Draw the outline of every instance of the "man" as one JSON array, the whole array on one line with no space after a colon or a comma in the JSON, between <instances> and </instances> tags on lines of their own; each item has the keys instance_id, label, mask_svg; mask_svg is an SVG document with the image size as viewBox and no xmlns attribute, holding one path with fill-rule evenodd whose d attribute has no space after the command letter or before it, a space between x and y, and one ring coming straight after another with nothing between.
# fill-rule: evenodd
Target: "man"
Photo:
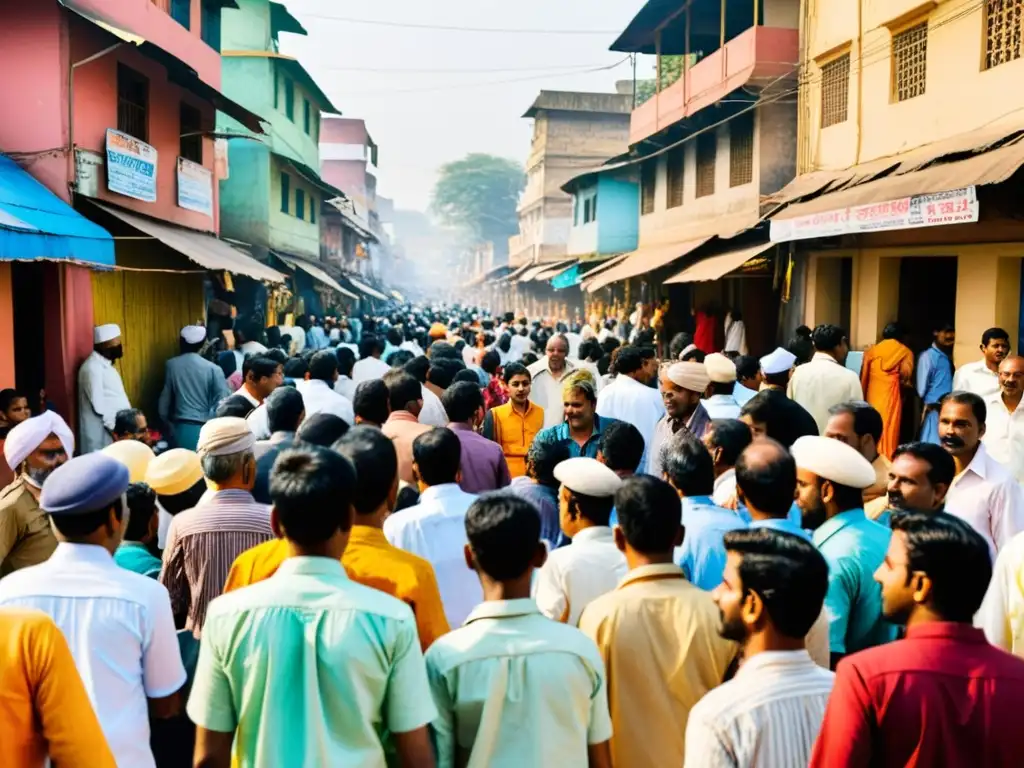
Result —
<instances>
[{"instance_id":1,"label":"man","mask_svg":"<svg viewBox=\"0 0 1024 768\"><path fill-rule=\"evenodd\" d=\"M335 391L345 397L351 402L354 398L356 384L351 378L356 360L354 351L348 347L340 344L334 351L338 360L338 376L334 386Z\"/></svg>"},{"instance_id":2,"label":"man","mask_svg":"<svg viewBox=\"0 0 1024 768\"><path fill-rule=\"evenodd\" d=\"M1019 483L1024 482L1024 409L1019 408L1024 395L1024 357L1008 356L999 365L998 381L1000 389L996 392L984 397L987 410L986 428L983 441L991 457L1000 463Z\"/></svg>"},{"instance_id":3,"label":"man","mask_svg":"<svg viewBox=\"0 0 1024 768\"><path fill-rule=\"evenodd\" d=\"M419 417L420 422L432 427L444 427L447 423L447 416L438 396L427 387L427 376L430 366L430 362L426 356L419 356L403 366L404 370L418 380L421 385L421 392L424 405Z\"/></svg>"},{"instance_id":4,"label":"man","mask_svg":"<svg viewBox=\"0 0 1024 768\"><path fill-rule=\"evenodd\" d=\"M164 549L173 517L197 505L207 489L200 460L196 452L185 449L171 449L154 458L146 469L145 482L157 493L159 520L157 549Z\"/></svg>"},{"instance_id":5,"label":"man","mask_svg":"<svg viewBox=\"0 0 1024 768\"><path fill-rule=\"evenodd\" d=\"M399 480L410 485L415 483L412 467L413 463L413 443L418 436L430 431L431 427L419 422L419 416L423 408L422 389L418 381L402 369L393 369L383 379L389 393L390 414L382 427L383 434L391 439L397 452Z\"/></svg>"},{"instance_id":6,"label":"man","mask_svg":"<svg viewBox=\"0 0 1024 768\"><path fill-rule=\"evenodd\" d=\"M740 407L733 395L737 376L736 367L732 360L720 353L713 353L706 357L704 363L710 382L707 392L707 396L702 404L712 420L719 419L738 419L740 414Z\"/></svg>"},{"instance_id":7,"label":"man","mask_svg":"<svg viewBox=\"0 0 1024 768\"><path fill-rule=\"evenodd\" d=\"M715 478L712 500L715 505L723 508L736 500L736 478L735 465L740 456L753 439L748 425L737 419L712 420L710 429L705 435L703 442L712 458Z\"/></svg>"},{"instance_id":8,"label":"man","mask_svg":"<svg viewBox=\"0 0 1024 768\"><path fill-rule=\"evenodd\" d=\"M125 441L137 441L152 446L146 415L140 409L129 408L118 412L115 417L114 427L112 436L114 442Z\"/></svg>"},{"instance_id":9,"label":"man","mask_svg":"<svg viewBox=\"0 0 1024 768\"><path fill-rule=\"evenodd\" d=\"M638 473L642 467L642 459L645 448L643 437L637 428L628 422L616 422L606 427L602 434L597 460L613 471L621 479L625 479Z\"/></svg>"},{"instance_id":10,"label":"man","mask_svg":"<svg viewBox=\"0 0 1024 768\"><path fill-rule=\"evenodd\" d=\"M540 540L540 521L533 507L522 499L503 494L477 499L467 513L466 563L480 576L485 601L472 612L465 625L435 643L425 657L438 714L433 726L439 768L453 768L458 765L585 765L611 768L609 741L611 730L604 666L593 642L574 628L564 627L541 616L536 604L529 598L532 573L545 562L546 548ZM515 692L508 686L508 667L516 668Z\"/></svg>"},{"instance_id":11,"label":"man","mask_svg":"<svg viewBox=\"0 0 1024 768\"><path fill-rule=\"evenodd\" d=\"M956 474L956 465L949 453L941 447L932 443L913 442L899 446L894 453L889 473L889 479L886 496L882 496L865 506L867 517L888 527L889 521L888 509L905 510L942 511L947 494Z\"/></svg>"},{"instance_id":12,"label":"man","mask_svg":"<svg viewBox=\"0 0 1024 768\"><path fill-rule=\"evenodd\" d=\"M153 579L158 579L162 565L160 558L156 556L159 521L155 492L143 482L133 482L126 491L125 502L128 518L123 540L113 554L114 561L118 566Z\"/></svg>"},{"instance_id":13,"label":"man","mask_svg":"<svg viewBox=\"0 0 1024 768\"><path fill-rule=\"evenodd\" d=\"M503 366L502 377L509 394L508 402L490 409L485 416L481 433L485 437L501 446L512 479L526 474L526 458L535 437L543 429L544 409L530 401L532 378L527 367L516 361Z\"/></svg>"},{"instance_id":14,"label":"man","mask_svg":"<svg viewBox=\"0 0 1024 768\"><path fill-rule=\"evenodd\" d=\"M983 355L981 360L963 365L955 371L952 382L952 390L972 392L987 400L991 396L998 395L1000 388L999 367L1010 351L1009 333L1002 328L994 327L983 331L980 348Z\"/></svg>"},{"instance_id":15,"label":"man","mask_svg":"<svg viewBox=\"0 0 1024 768\"><path fill-rule=\"evenodd\" d=\"M384 349L384 345L380 337L372 335L364 335L359 343L360 359L353 367L352 378L356 385L365 381L382 378L390 369L387 363L381 359Z\"/></svg>"},{"instance_id":16,"label":"man","mask_svg":"<svg viewBox=\"0 0 1024 768\"><path fill-rule=\"evenodd\" d=\"M630 571L617 588L589 603L580 620L580 629L598 643L608 674L609 702L613 725L612 748L613 765L646 768L683 765L685 750L685 733L690 710L707 692L724 682L740 649L719 635L719 613L710 594L689 583L681 569L673 563L673 551L683 540L676 494L666 482L649 476L638 476L625 480L614 498L620 524L614 529L615 543L625 556Z\"/></svg>"},{"instance_id":17,"label":"man","mask_svg":"<svg viewBox=\"0 0 1024 768\"><path fill-rule=\"evenodd\" d=\"M308 380L297 382L296 388L302 395L307 417L321 412L333 414L344 420L350 426L354 426L355 422L353 403L333 389L338 377L338 362L337 357L332 350L322 350L313 355L310 363Z\"/></svg>"},{"instance_id":18,"label":"man","mask_svg":"<svg viewBox=\"0 0 1024 768\"><path fill-rule=\"evenodd\" d=\"M844 367L850 346L845 331L834 325L823 324L814 329L812 336L815 353L811 361L796 368L791 375L787 391L788 396L807 410L814 417L820 435L824 433L829 417L829 408L838 403L852 400L860 401L864 399L859 374Z\"/></svg>"},{"instance_id":19,"label":"man","mask_svg":"<svg viewBox=\"0 0 1024 768\"><path fill-rule=\"evenodd\" d=\"M956 475L946 495L945 510L971 524L988 543L994 560L999 550L1024 528L1024 495L1019 484L1007 470L990 456L981 440L986 432L987 408L979 396L965 392L952 392L942 398L938 415L939 440L942 446L954 459Z\"/></svg>"},{"instance_id":20,"label":"man","mask_svg":"<svg viewBox=\"0 0 1024 768\"><path fill-rule=\"evenodd\" d=\"M275 389L283 384L283 365L271 358L258 355L253 355L245 358L242 368L243 376L243 384L236 394L250 401L257 410L264 401Z\"/></svg>"},{"instance_id":21,"label":"man","mask_svg":"<svg viewBox=\"0 0 1024 768\"><path fill-rule=\"evenodd\" d=\"M60 543L52 556L44 563L20 570L0 580L0 605L42 609L57 623L67 640L107 742L118 765L156 768L150 745L150 718L164 719L176 716L180 705L178 693L186 681L167 592L157 581L116 566L112 556L124 536L123 496L129 485L129 471L115 460L98 452L72 459L52 473L40 498L41 508L48 513Z\"/></svg>"},{"instance_id":22,"label":"man","mask_svg":"<svg viewBox=\"0 0 1024 768\"><path fill-rule=\"evenodd\" d=\"M458 382L447 389L441 399L449 418L448 428L455 433L461 444L460 487L467 493L477 494L500 489L508 485L511 480L509 470L500 446L475 431L484 419L484 402L479 385L467 382Z\"/></svg>"},{"instance_id":23,"label":"man","mask_svg":"<svg viewBox=\"0 0 1024 768\"><path fill-rule=\"evenodd\" d=\"M687 431L702 440L710 426L710 417L700 401L710 382L705 366L696 362L681 362L672 364L663 370L661 378L662 397L666 412L656 426L650 448L647 453L647 474L658 477L663 475L662 452L663 448L673 435L681 431Z\"/></svg>"},{"instance_id":24,"label":"man","mask_svg":"<svg viewBox=\"0 0 1024 768\"><path fill-rule=\"evenodd\" d=\"M576 366L567 359L569 351L569 343L564 335L555 335L548 340L545 351L546 355L528 368L533 381L530 399L544 410L544 428L548 429L561 424L563 420L562 399L563 379L576 370Z\"/></svg>"},{"instance_id":25,"label":"man","mask_svg":"<svg viewBox=\"0 0 1024 768\"><path fill-rule=\"evenodd\" d=\"M269 509L255 500L251 494L256 478L256 463L253 452L255 438L242 419L218 418L207 422L201 430L197 451L207 483L212 493L197 506L174 517L169 530L160 581L168 589L175 617L185 616L184 628L199 639L209 602L220 594L234 559L246 549L273 538Z\"/></svg>"},{"instance_id":26,"label":"man","mask_svg":"<svg viewBox=\"0 0 1024 768\"><path fill-rule=\"evenodd\" d=\"M1018 765L1024 740L1019 727L1019 713L1024 705L1024 662L988 644L981 630L971 627L972 618L982 601L992 572L987 544L968 524L942 512L900 512L892 518L893 533L887 555L874 576L881 585L884 612L889 621L906 626L906 638L856 654L841 662L810 765L815 768L876 765L887 766L1006 766Z\"/></svg>"},{"instance_id":27,"label":"man","mask_svg":"<svg viewBox=\"0 0 1024 768\"><path fill-rule=\"evenodd\" d=\"M681 516L685 537L677 553L676 561L691 582L702 589L709 591L720 585L727 557L721 540L726 532L746 527L745 522L736 512L716 506L711 499L714 488L714 472L712 457L701 441L688 432L679 432L667 443L663 452L664 476L681 500L682 511Z\"/></svg>"},{"instance_id":28,"label":"man","mask_svg":"<svg viewBox=\"0 0 1024 768\"><path fill-rule=\"evenodd\" d=\"M818 427L812 415L800 405L789 398L781 390L769 388L760 392L741 408L740 420L747 424L755 440L766 436L776 440L789 448L800 437L807 435L818 436Z\"/></svg>"},{"instance_id":29,"label":"man","mask_svg":"<svg viewBox=\"0 0 1024 768\"><path fill-rule=\"evenodd\" d=\"M166 362L164 386L159 398L158 411L162 423L168 426L175 446L192 450L196 447L199 432L203 424L214 415L217 405L230 394L223 372L219 366L198 355L206 340L206 327L193 325L182 328L179 342L180 354Z\"/></svg>"},{"instance_id":30,"label":"man","mask_svg":"<svg viewBox=\"0 0 1024 768\"><path fill-rule=\"evenodd\" d=\"M124 356L120 328L112 323L95 327L93 335L94 341L93 351L80 366L78 374L79 447L82 454L101 449L111 443L115 417L117 412L131 407L120 375L112 363Z\"/></svg>"},{"instance_id":31,"label":"man","mask_svg":"<svg viewBox=\"0 0 1024 768\"><path fill-rule=\"evenodd\" d=\"M269 580L221 596L210 604L187 714L197 726L195 765L291 765L299 754L317 763L345 765L384 765L387 732L400 765L425 768L433 763L427 725L437 715L431 699L414 618L408 606L387 594L350 581L340 563L350 534L356 477L351 462L331 450L315 447L284 452L275 466L271 482L274 531L285 539L288 557Z\"/></svg>"},{"instance_id":32,"label":"man","mask_svg":"<svg viewBox=\"0 0 1024 768\"><path fill-rule=\"evenodd\" d=\"M357 386L353 404L356 424L382 428L390 415L390 394L382 379L372 379L361 383Z\"/></svg>"},{"instance_id":33,"label":"man","mask_svg":"<svg viewBox=\"0 0 1024 768\"><path fill-rule=\"evenodd\" d=\"M863 511L863 490L874 482L874 472L867 460L853 448L839 441L823 437L806 436L798 439L791 449L797 468L797 502L803 514L804 527L813 531L813 542L829 564L829 584L826 602L830 622L829 644L833 667L845 655L891 641L895 636L895 628L883 621L880 596L873 580L874 571L885 557L890 536L888 530L867 518Z\"/></svg>"},{"instance_id":34,"label":"man","mask_svg":"<svg viewBox=\"0 0 1024 768\"><path fill-rule=\"evenodd\" d=\"M807 765L834 682L834 673L817 665L808 652L805 639L822 610L828 582L828 567L822 555L804 538L771 530L732 531L724 536L729 559L722 584L712 593L721 615L720 635L742 645L744 661L735 678L710 691L691 711L686 730L686 767L697 768L737 765L768 768Z\"/></svg>"},{"instance_id":35,"label":"man","mask_svg":"<svg viewBox=\"0 0 1024 768\"><path fill-rule=\"evenodd\" d=\"M941 400L953 390L953 371L952 354L955 341L955 331L952 324L942 324L933 331L934 343L918 357L916 375L917 391L924 404L920 440L924 442L940 443L940 438L938 425Z\"/></svg>"},{"instance_id":36,"label":"man","mask_svg":"<svg viewBox=\"0 0 1024 768\"><path fill-rule=\"evenodd\" d=\"M736 382L732 394L737 403L741 407L759 391L762 381L760 373L760 363L756 357L749 355L741 355L733 361L736 369Z\"/></svg>"},{"instance_id":37,"label":"man","mask_svg":"<svg viewBox=\"0 0 1024 768\"><path fill-rule=\"evenodd\" d=\"M556 426L543 429L535 438L536 442L567 445L571 457L580 457L596 458L598 452L602 433L615 420L597 415L596 408L598 395L595 381L589 371L577 370L563 379L562 390L564 421Z\"/></svg>"},{"instance_id":38,"label":"man","mask_svg":"<svg viewBox=\"0 0 1024 768\"><path fill-rule=\"evenodd\" d=\"M253 453L256 460L256 478L252 491L253 498L259 503L269 505L271 501L270 494L270 476L273 465L280 453L290 447L296 438L296 434L305 419L305 404L302 396L294 387L282 386L277 389L267 398L266 405L269 427L271 434L267 440L256 441L253 448Z\"/></svg>"},{"instance_id":39,"label":"man","mask_svg":"<svg viewBox=\"0 0 1024 768\"><path fill-rule=\"evenodd\" d=\"M573 543L553 551L547 561L538 572L534 586L534 597L541 613L551 619L576 626L585 607L596 598L614 589L626 573L627 567L623 554L616 548L609 520L616 492L623 482L613 471L594 459L580 457L564 461L555 468L555 477L561 484L559 500L561 529Z\"/></svg>"},{"instance_id":40,"label":"man","mask_svg":"<svg viewBox=\"0 0 1024 768\"><path fill-rule=\"evenodd\" d=\"M47 561L58 545L48 519L39 504L42 489L54 470L63 465L74 453L74 438L69 427L59 415L52 411L47 411L39 416L27 419L11 429L4 443L4 457L16 475L15 481L0 492L0 578L20 569Z\"/></svg>"},{"instance_id":41,"label":"man","mask_svg":"<svg viewBox=\"0 0 1024 768\"><path fill-rule=\"evenodd\" d=\"M877 449L883 430L882 416L876 409L865 401L851 401L834 405L829 410L829 418L824 433L825 437L839 440L854 448L871 463L876 475L875 482L864 491L863 498L865 505L885 494L887 489L891 464Z\"/></svg>"},{"instance_id":42,"label":"man","mask_svg":"<svg viewBox=\"0 0 1024 768\"><path fill-rule=\"evenodd\" d=\"M466 571L463 552L466 542L465 513L477 496L462 491L459 486L462 445L455 433L447 429L435 428L415 439L413 444L414 472L420 492L419 503L387 518L383 527L386 538L392 545L423 558L431 564L435 572L449 626L458 628L482 598L480 583Z\"/></svg>"},{"instance_id":43,"label":"man","mask_svg":"<svg viewBox=\"0 0 1024 768\"><path fill-rule=\"evenodd\" d=\"M795 355L783 347L777 347L773 352L761 358L759 362L763 379L757 391L772 389L785 393L788 388L790 379L797 359Z\"/></svg>"},{"instance_id":44,"label":"man","mask_svg":"<svg viewBox=\"0 0 1024 768\"><path fill-rule=\"evenodd\" d=\"M602 390L599 395L596 412L600 416L630 423L636 427L644 438L645 448L653 444L655 430L666 410L658 391L650 386L652 377L639 347L627 346L620 349L614 363L616 377L613 383ZM641 460L646 467L646 456Z\"/></svg>"}]
</instances>

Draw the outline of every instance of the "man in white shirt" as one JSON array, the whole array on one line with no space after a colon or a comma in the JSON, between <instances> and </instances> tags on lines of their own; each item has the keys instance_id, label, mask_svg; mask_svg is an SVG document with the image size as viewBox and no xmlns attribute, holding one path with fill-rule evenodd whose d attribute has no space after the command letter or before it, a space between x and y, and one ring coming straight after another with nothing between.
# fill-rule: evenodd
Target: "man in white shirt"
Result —
<instances>
[{"instance_id":1,"label":"man in white shirt","mask_svg":"<svg viewBox=\"0 0 1024 768\"><path fill-rule=\"evenodd\" d=\"M1000 389L984 398L987 407L986 428L983 441L990 456L1003 465L1018 482L1024 482L1024 409L1020 408L1024 389L1024 358L1017 356L1008 356L999 364L999 381Z\"/></svg>"},{"instance_id":2,"label":"man in white shirt","mask_svg":"<svg viewBox=\"0 0 1024 768\"><path fill-rule=\"evenodd\" d=\"M736 471L735 467L739 457L752 441L752 435L748 425L737 419L713 420L702 441L714 461L715 480L712 500L714 504L720 507L734 508L736 500Z\"/></svg>"},{"instance_id":3,"label":"man in white shirt","mask_svg":"<svg viewBox=\"0 0 1024 768\"><path fill-rule=\"evenodd\" d=\"M562 424L564 417L562 395L562 380L577 368L567 359L569 354L569 344L564 335L555 335L550 338L547 343L545 356L529 367L532 378L532 386L530 400L544 409L544 429Z\"/></svg>"},{"instance_id":4,"label":"man in white shirt","mask_svg":"<svg viewBox=\"0 0 1024 768\"><path fill-rule=\"evenodd\" d=\"M354 351L348 345L340 345L333 350L338 360L338 377L333 387L337 393L347 398L350 402L354 401L356 385L352 378L353 369L356 360Z\"/></svg>"},{"instance_id":5,"label":"man in white shirt","mask_svg":"<svg viewBox=\"0 0 1024 768\"><path fill-rule=\"evenodd\" d=\"M524 354L531 351L533 347L533 343L529 337L529 330L524 320L520 325L514 327L515 331L510 342L509 361L513 362L517 362L521 360Z\"/></svg>"},{"instance_id":6,"label":"man in white shirt","mask_svg":"<svg viewBox=\"0 0 1024 768\"><path fill-rule=\"evenodd\" d=\"M616 378L613 383L602 390L598 398L596 411L598 415L632 424L639 430L644 439L645 453L641 460L641 467L647 467L647 452L652 444L656 426L665 413L665 406L657 389L648 386L651 379L651 367L646 361L654 359L655 353L652 348L644 349L633 346L627 346L620 349L615 361ZM653 372L655 376L658 370L655 366Z\"/></svg>"},{"instance_id":7,"label":"man in white shirt","mask_svg":"<svg viewBox=\"0 0 1024 768\"><path fill-rule=\"evenodd\" d=\"M956 475L946 496L945 510L971 524L987 542L993 557L1018 533L1024 529L1024 495L1019 484L1004 467L990 456L981 440L986 430L987 409L983 400L975 394L966 392L952 392L942 399L939 415L938 432L941 445L953 457L956 468Z\"/></svg>"},{"instance_id":8,"label":"man in white shirt","mask_svg":"<svg viewBox=\"0 0 1024 768\"><path fill-rule=\"evenodd\" d=\"M984 399L998 394L1000 385L998 371L1001 363L1010 352L1009 334L1002 328L994 327L986 330L982 335L980 348L983 356L981 360L965 364L956 370L953 379L953 390L973 392Z\"/></svg>"},{"instance_id":9,"label":"man in white shirt","mask_svg":"<svg viewBox=\"0 0 1024 768\"><path fill-rule=\"evenodd\" d=\"M704 363L710 382L708 390L708 396L702 403L711 420L722 419L738 419L740 415L740 406L735 398L734 393L737 374L734 362L721 353L714 353L706 356Z\"/></svg>"},{"instance_id":10,"label":"man in white shirt","mask_svg":"<svg viewBox=\"0 0 1024 768\"><path fill-rule=\"evenodd\" d=\"M379 337L371 335L364 335L359 344L360 355L361 359L353 366L352 379L357 386L362 382L374 379L381 379L391 368L381 359L384 349L384 344Z\"/></svg>"},{"instance_id":11,"label":"man in white shirt","mask_svg":"<svg viewBox=\"0 0 1024 768\"><path fill-rule=\"evenodd\" d=\"M622 479L613 471L595 459L581 457L569 459L557 465L553 474L561 484L560 499L562 530L573 544L554 550L538 573L534 587L534 597L541 613L549 618L576 626L585 607L593 600L615 589L628 570L625 558L616 546L609 520L614 504L614 494L622 486Z\"/></svg>"},{"instance_id":12,"label":"man in white shirt","mask_svg":"<svg viewBox=\"0 0 1024 768\"><path fill-rule=\"evenodd\" d=\"M467 540L464 515L477 496L463 492L459 487L461 454L461 443L453 431L436 427L413 441L413 470L420 492L419 504L387 517L383 528L385 536L392 545L426 559L434 569L447 620L451 627L460 627L468 615L483 599L482 589L475 573L467 568L464 553Z\"/></svg>"},{"instance_id":13,"label":"man in white shirt","mask_svg":"<svg viewBox=\"0 0 1024 768\"><path fill-rule=\"evenodd\" d=\"M814 663L806 648L805 639L821 612L830 574L825 559L810 542L796 536L765 528L728 532L724 539L728 558L722 584L712 593L722 615L721 636L742 643L744 660L735 677L707 693L690 711L685 738L685 768L723 768L740 765L752 768L808 765L836 675Z\"/></svg>"},{"instance_id":14,"label":"man in white shirt","mask_svg":"<svg viewBox=\"0 0 1024 768\"><path fill-rule=\"evenodd\" d=\"M844 330L834 325L819 325L812 334L812 341L816 351L811 361L796 368L790 377L787 393L790 398L805 408L814 418L820 434L824 434L829 417L829 408L839 403L852 400L860 401L864 399L859 375L844 367L850 347Z\"/></svg>"},{"instance_id":15,"label":"man in white shirt","mask_svg":"<svg viewBox=\"0 0 1024 768\"><path fill-rule=\"evenodd\" d=\"M179 692L186 682L167 590L156 581L117 566L111 556L121 542L127 521L124 496L129 484L129 469L114 459L98 452L70 460L51 474L41 495L41 508L49 515L60 544L47 562L11 573L0 582L0 607L13 606L38 609L48 614L63 631L107 741L118 765L136 768L156 768L150 745L150 717L161 719L175 716L180 709Z\"/></svg>"},{"instance_id":16,"label":"man in white shirt","mask_svg":"<svg viewBox=\"0 0 1024 768\"><path fill-rule=\"evenodd\" d=\"M100 450L113 442L112 432L117 412L131 408L121 377L112 363L123 357L123 348L120 328L113 323L94 327L94 350L80 366L78 373L79 447L82 454Z\"/></svg>"},{"instance_id":17,"label":"man in white shirt","mask_svg":"<svg viewBox=\"0 0 1024 768\"><path fill-rule=\"evenodd\" d=\"M296 387L302 395L305 407L306 418L320 412L337 415L350 426L355 426L355 418L352 401L335 391L334 386L338 377L338 360L333 350L321 350L311 358L309 370L310 380L295 383Z\"/></svg>"}]
</instances>

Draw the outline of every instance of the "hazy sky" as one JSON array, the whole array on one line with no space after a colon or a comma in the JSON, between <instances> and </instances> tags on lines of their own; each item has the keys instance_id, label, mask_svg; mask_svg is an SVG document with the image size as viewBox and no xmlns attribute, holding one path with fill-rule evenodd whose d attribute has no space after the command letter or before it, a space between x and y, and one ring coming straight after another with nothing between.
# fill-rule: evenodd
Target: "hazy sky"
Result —
<instances>
[{"instance_id":1,"label":"hazy sky","mask_svg":"<svg viewBox=\"0 0 1024 768\"><path fill-rule=\"evenodd\" d=\"M335 0L285 0L289 9L309 31L309 37L282 34L282 52L298 57L345 116L363 118L379 148L379 193L395 199L397 207L427 209L438 166L472 152L486 152L524 161L529 151L530 121L520 117L541 90L613 91L615 81L632 77L628 60L612 70L589 72L584 71L615 64L626 56L607 49L645 0L446 0L431 3L409 0L378 0L372 3L342 3ZM396 25L419 25L531 30L598 30L601 34L522 34L460 31L355 23L342 19L360 19Z\"/></svg>"}]
</instances>

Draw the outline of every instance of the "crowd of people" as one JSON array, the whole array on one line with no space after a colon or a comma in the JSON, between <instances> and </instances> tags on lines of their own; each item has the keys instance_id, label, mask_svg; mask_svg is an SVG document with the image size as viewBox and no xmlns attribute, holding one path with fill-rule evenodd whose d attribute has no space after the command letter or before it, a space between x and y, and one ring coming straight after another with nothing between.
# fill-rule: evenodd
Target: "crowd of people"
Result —
<instances>
[{"instance_id":1,"label":"crowd of people","mask_svg":"<svg viewBox=\"0 0 1024 768\"><path fill-rule=\"evenodd\" d=\"M1012 766L1024 751L1024 738L1010 722L1024 703L1024 427L1016 415L1024 390L1024 359L1010 354L1008 333L992 328L981 339L982 360L953 369L954 330L943 326L917 361L894 326L853 367L846 333L835 325L801 328L789 343L759 357L749 355L738 314L723 352L708 324L663 340L648 323L592 317L582 326L458 306L393 305L378 317L304 319L294 328L240 327L215 339L200 325L181 329L180 355L168 361L154 424L129 402L115 364L124 352L117 326L96 327L94 351L79 374L78 441L63 416L11 390L0 391L0 437L9 475L0 500L0 766L187 766L530 766L659 767Z\"/></svg>"}]
</instances>

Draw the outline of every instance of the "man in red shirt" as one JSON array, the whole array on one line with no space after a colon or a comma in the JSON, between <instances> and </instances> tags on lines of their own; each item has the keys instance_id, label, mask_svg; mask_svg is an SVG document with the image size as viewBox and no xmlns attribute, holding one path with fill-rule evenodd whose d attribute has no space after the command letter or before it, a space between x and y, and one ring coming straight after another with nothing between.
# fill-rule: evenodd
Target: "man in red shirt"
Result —
<instances>
[{"instance_id":1,"label":"man in red shirt","mask_svg":"<svg viewBox=\"0 0 1024 768\"><path fill-rule=\"evenodd\" d=\"M1018 722L1024 708L1024 661L990 645L971 621L983 598L993 571L986 542L968 524L944 512L895 512L891 525L894 531L885 560L874 574L883 592L883 613L888 620L907 625L905 639L853 654L839 663L835 684L811 761L812 768L867 766L970 768L1019 765L1024 755L1024 731Z\"/></svg>"}]
</instances>

